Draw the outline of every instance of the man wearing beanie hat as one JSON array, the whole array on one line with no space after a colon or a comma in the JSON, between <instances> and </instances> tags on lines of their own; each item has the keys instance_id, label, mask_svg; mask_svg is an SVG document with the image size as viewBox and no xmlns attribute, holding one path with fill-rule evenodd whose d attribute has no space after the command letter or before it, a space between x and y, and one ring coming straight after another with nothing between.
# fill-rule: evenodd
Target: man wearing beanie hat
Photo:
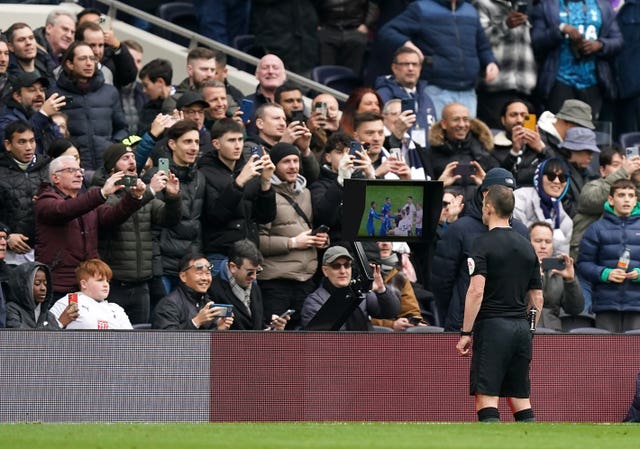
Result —
<instances>
[{"instance_id":1,"label":"man wearing beanie hat","mask_svg":"<svg viewBox=\"0 0 640 449\"><path fill-rule=\"evenodd\" d=\"M163 171L157 171L151 178L142 198L143 206L119 225L101 229L99 236L99 252L102 260L109 265L113 273L108 301L122 306L132 323L148 323L150 318L150 291L149 282L152 278L153 242L152 227L169 227L178 223L182 203L179 192L179 181L173 173L167 174ZM104 185L106 178L116 172L123 172L127 176L137 178L135 154L131 148L121 143L116 143L108 147L103 155L104 167L95 174L92 180L92 184L100 187ZM108 196L106 205L116 205L127 193L126 187Z\"/></svg>"},{"instance_id":2,"label":"man wearing beanie hat","mask_svg":"<svg viewBox=\"0 0 640 449\"><path fill-rule=\"evenodd\" d=\"M300 166L300 150L292 144L280 142L273 146L270 153L271 159L276 168L271 181L272 186L276 193L276 217L271 223L260 226L260 248L265 258L262 271L258 277L263 295L265 316L280 315L288 309L301 310L304 300L315 288L312 278L318 266L317 249L328 245L328 233L312 234L313 215L310 191L306 187L306 179L299 174ZM294 314L286 327L293 330L300 322L300 314Z\"/></svg>"},{"instance_id":3,"label":"man wearing beanie hat","mask_svg":"<svg viewBox=\"0 0 640 449\"><path fill-rule=\"evenodd\" d=\"M501 185L513 189L517 187L512 173L504 168L494 168L488 171L482 183L477 189L474 198L465 205L465 215L448 226L441 240L437 242L432 267L432 290L436 299L440 321L444 326L446 331L459 331L461 327L463 318L465 297L470 281L467 259L476 238L488 232L488 227L482 222L482 202L490 186ZM512 218L510 222L514 230L528 239L528 231L525 225L518 220Z\"/></svg>"}]
</instances>

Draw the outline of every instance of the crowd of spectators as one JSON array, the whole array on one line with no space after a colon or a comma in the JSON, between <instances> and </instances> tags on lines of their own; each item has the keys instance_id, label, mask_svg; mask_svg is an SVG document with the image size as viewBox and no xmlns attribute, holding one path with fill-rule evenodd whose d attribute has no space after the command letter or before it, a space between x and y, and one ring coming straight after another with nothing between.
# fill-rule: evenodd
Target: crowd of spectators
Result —
<instances>
[{"instance_id":1,"label":"crowd of spectators","mask_svg":"<svg viewBox=\"0 0 640 449\"><path fill-rule=\"evenodd\" d=\"M251 30L264 54L256 68L257 89L244 95L228 81L225 54L202 47L190 49L185 62L187 78L176 83L171 62L160 58L146 62L141 44L122 40L102 22L100 11L88 8L76 14L54 7L43 24L13 23L0 38L0 236L0 327L61 329L126 329L150 326L160 329L262 330L277 331L306 328L334 297L349 297L357 288L362 301L338 324L341 330L417 331L437 324L448 331L460 330L469 278L467 260L476 237L488 231L482 220L483 197L491 185L503 185L514 190L513 229L531 239L541 263L545 298L541 324L561 332L563 316L584 316L614 333L640 328L640 244L637 230L640 154L597 142L596 122L613 121L614 136L640 127L640 85L628 76L639 34L628 25L640 15L637 0L627 0L615 11L606 0L556 2L416 0L396 3L392 14L386 1L311 0L234 2L195 1L203 33L225 44ZM351 242L345 241L342 230L344 180L349 179L440 180L445 188L437 233L421 243L380 242L368 248L372 282L362 287ZM285 68L306 76L317 64L347 65L362 80L381 75L351 92L344 104L328 93L316 94L288 81ZM405 215L418 222L423 208L409 197L394 223L390 204L371 204L372 217L385 217L384 234L394 235ZM311 94L311 109L305 109L305 94Z\"/></svg>"}]
</instances>

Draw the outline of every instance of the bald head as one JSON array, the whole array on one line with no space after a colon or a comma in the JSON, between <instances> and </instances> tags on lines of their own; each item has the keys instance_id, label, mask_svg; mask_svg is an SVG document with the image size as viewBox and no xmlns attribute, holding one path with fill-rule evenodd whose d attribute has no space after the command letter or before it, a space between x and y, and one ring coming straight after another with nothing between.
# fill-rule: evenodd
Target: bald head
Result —
<instances>
[{"instance_id":1,"label":"bald head","mask_svg":"<svg viewBox=\"0 0 640 449\"><path fill-rule=\"evenodd\" d=\"M265 90L273 91L284 83L286 79L286 74L283 61L277 56L273 54L268 54L261 58L256 69L256 77L260 83L260 87Z\"/></svg>"}]
</instances>

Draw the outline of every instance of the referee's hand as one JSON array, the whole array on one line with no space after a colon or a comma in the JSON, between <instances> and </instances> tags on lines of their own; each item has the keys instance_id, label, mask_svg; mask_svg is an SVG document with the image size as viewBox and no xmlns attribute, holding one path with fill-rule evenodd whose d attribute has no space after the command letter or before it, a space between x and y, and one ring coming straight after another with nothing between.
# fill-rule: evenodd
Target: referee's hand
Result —
<instances>
[{"instance_id":1,"label":"referee's hand","mask_svg":"<svg viewBox=\"0 0 640 449\"><path fill-rule=\"evenodd\" d=\"M457 350L460 356L465 357L469 356L471 353L471 337L469 336L460 336L460 338L456 346L456 350Z\"/></svg>"}]
</instances>

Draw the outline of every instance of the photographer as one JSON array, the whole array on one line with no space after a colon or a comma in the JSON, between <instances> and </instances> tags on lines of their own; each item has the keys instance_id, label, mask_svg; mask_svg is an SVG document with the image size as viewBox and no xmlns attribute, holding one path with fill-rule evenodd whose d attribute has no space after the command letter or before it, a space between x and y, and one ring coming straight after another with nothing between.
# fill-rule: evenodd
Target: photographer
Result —
<instances>
[{"instance_id":1,"label":"photographer","mask_svg":"<svg viewBox=\"0 0 640 449\"><path fill-rule=\"evenodd\" d=\"M323 256L322 265L323 278L319 287L305 299L302 309L301 326L305 327L333 294L341 293L350 288L352 284L352 264L354 259L346 248L339 246L335 246L328 249ZM352 313L340 330L345 331L372 331L372 326L369 317L394 319L400 311L399 299L387 289L381 274L381 269L379 265L372 265L373 271L373 283L370 290L365 294L365 298Z\"/></svg>"},{"instance_id":2,"label":"photographer","mask_svg":"<svg viewBox=\"0 0 640 449\"><path fill-rule=\"evenodd\" d=\"M545 269L544 259L553 258L553 231L551 225L546 222L535 222L530 227L530 240L541 265L544 305L538 326L561 331L562 327L560 316L561 308L568 314L576 316L580 314L584 306L584 300L581 288L575 276L574 260L566 254L562 254L557 258L558 268Z\"/></svg>"}]
</instances>

